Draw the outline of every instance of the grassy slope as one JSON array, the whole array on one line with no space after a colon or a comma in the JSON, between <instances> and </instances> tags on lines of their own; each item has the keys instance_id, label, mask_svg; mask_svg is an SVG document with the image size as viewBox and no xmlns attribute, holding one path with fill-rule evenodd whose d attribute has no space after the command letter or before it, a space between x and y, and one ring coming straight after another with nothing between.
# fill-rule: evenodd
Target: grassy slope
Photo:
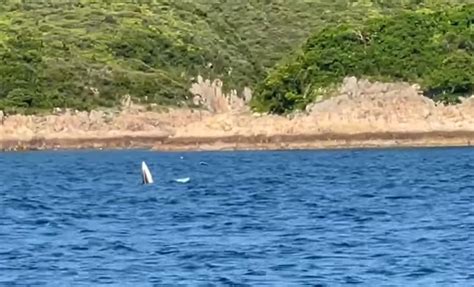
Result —
<instances>
[{"instance_id":1,"label":"grassy slope","mask_svg":"<svg viewBox=\"0 0 474 287\"><path fill-rule=\"evenodd\" d=\"M250 60L242 54L242 50L222 48L223 41L213 30L207 21L189 5L173 4L173 1L160 1L159 5L107 4L45 4L11 6L0 20L3 32L0 37L4 47L0 64L0 72L3 77L0 94L4 106L19 106L39 108L48 108L52 106L67 106L81 108L115 105L120 96L128 94L146 101L167 104L176 104L186 99L188 82L191 76L204 69L208 61L221 58L242 59L241 66L253 72L254 68ZM219 66L214 70L217 74L222 73L225 67ZM217 55L221 50L225 51L226 55Z\"/></svg>"},{"instance_id":2,"label":"grassy slope","mask_svg":"<svg viewBox=\"0 0 474 287\"><path fill-rule=\"evenodd\" d=\"M0 7L0 109L11 111L31 111L56 107L71 107L82 109L116 105L123 95L129 94L137 101L176 105L188 103L190 98L188 90L192 78L199 73L206 77L223 79L227 87L240 88L246 85L253 86L266 75L266 70L304 41L310 33L332 23L348 22L359 22L364 18L390 12L404 1L392 1L388 4L379 5L366 0L353 1L337 0L298 0L294 1L278 0L202 0L186 1L160 0L138 1L134 4L126 4L122 1L59 0L39 1L1 0ZM214 64L209 69L208 63Z\"/></svg>"},{"instance_id":3,"label":"grassy slope","mask_svg":"<svg viewBox=\"0 0 474 287\"><path fill-rule=\"evenodd\" d=\"M306 32L302 30L298 34L290 33L277 42L273 38L277 33L269 33L266 38L261 36L267 32L257 21L268 18L269 24L277 32L281 30L273 24L292 26L284 23L274 23L282 14L295 16L299 11L299 5L292 11L285 2L269 5L254 5L262 1L224 2L219 4L215 1L182 1L160 0L150 4L118 4L113 1L52 1L48 3L23 4L19 1L4 1L0 8L0 109L21 110L48 109L52 107L73 107L81 109L88 109L98 106L115 106L123 95L129 94L137 100L162 104L180 104L189 100L188 88L192 77L199 73L211 78L218 77L223 79L228 86L237 87L254 84L263 74L265 69L286 52L306 36ZM213 63L212 70L207 63Z\"/></svg>"}]
</instances>

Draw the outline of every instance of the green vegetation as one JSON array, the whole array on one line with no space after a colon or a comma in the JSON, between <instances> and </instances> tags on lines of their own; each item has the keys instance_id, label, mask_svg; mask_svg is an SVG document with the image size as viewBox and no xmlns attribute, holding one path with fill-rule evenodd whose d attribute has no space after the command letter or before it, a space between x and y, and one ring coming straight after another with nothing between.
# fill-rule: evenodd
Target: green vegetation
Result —
<instances>
[{"instance_id":1,"label":"green vegetation","mask_svg":"<svg viewBox=\"0 0 474 287\"><path fill-rule=\"evenodd\" d=\"M264 76L265 70L309 35L311 24L318 16L312 13L333 5L324 5L308 10L311 5L304 2L289 5L286 1L237 1L211 1L207 0L187 1L162 0L152 1L86 1L82 0L18 1L2 0L0 4L0 108L12 112L28 112L55 107L70 107L80 109L89 109L99 106L115 106L125 94L130 94L134 100L139 102L177 105L189 103L190 95L188 90L192 78L199 74L207 78L221 78L227 87L238 88L255 83Z\"/></svg>"},{"instance_id":2,"label":"green vegetation","mask_svg":"<svg viewBox=\"0 0 474 287\"><path fill-rule=\"evenodd\" d=\"M339 76L328 76L331 80L315 85L321 79L315 71L319 60L311 60L307 52L325 48L318 46L318 40L332 33L340 33L341 26L334 28L336 23L347 23L348 27L357 27L367 18L371 19L363 31L371 31L368 27L376 27L378 17L406 9L413 9L428 1L430 6L445 6L448 0L372 0L347 1L343 0L240 0L144 0L140 1L84 0L0 0L0 109L9 112L32 112L59 107L64 107L88 110L97 107L115 107L124 95L130 95L135 102L169 105L190 105L191 96L188 90L193 78L200 74L204 77L222 79L226 88L254 87L260 82L254 105L259 110L278 112L288 111L301 106L312 99L316 87L336 82ZM448 80L443 77L444 70L430 76L437 85L432 91L444 91L445 85L451 85L465 74L449 72L453 77ZM472 58L460 52L452 52L446 66L455 72L459 62L472 63ZM296 63L290 62L296 56L286 57L303 43L313 32L314 36L306 43ZM469 30L459 37L456 29L451 43L473 36ZM288 81L294 81L296 74L306 74L304 80L298 75L298 88L289 87ZM287 58L286 64L280 64L267 75L269 69L283 58ZM436 41L444 41L448 36L443 31ZM294 100L283 104L282 98ZM451 17L452 11L443 17Z\"/></svg>"},{"instance_id":3,"label":"green vegetation","mask_svg":"<svg viewBox=\"0 0 474 287\"><path fill-rule=\"evenodd\" d=\"M392 16L376 17L360 23L350 23L326 27L309 38L300 50L278 65L257 88L253 103L254 108L260 111L279 113L284 113L303 108L322 94L339 84L345 76L353 76L385 81L406 81L420 84L427 96L446 103L459 102L459 96L472 96L474 84L474 4L438 9L424 9L398 12Z\"/></svg>"},{"instance_id":4,"label":"green vegetation","mask_svg":"<svg viewBox=\"0 0 474 287\"><path fill-rule=\"evenodd\" d=\"M135 4L114 4L110 1L61 1L13 3L5 0L0 20L0 109L46 109L54 107L72 107L80 109L88 109L99 106L115 106L123 95L130 94L135 100L165 104L180 104L189 98L188 89L191 76L199 73L213 72L220 77L233 61L240 61L241 70L236 71L236 78L243 77L243 69L248 70L250 75L255 75L256 67L242 50L223 48L224 40L217 34L195 7L184 3L176 4L172 1L160 1L159 5ZM205 69L208 62L213 62L215 67L211 72Z\"/></svg>"}]
</instances>

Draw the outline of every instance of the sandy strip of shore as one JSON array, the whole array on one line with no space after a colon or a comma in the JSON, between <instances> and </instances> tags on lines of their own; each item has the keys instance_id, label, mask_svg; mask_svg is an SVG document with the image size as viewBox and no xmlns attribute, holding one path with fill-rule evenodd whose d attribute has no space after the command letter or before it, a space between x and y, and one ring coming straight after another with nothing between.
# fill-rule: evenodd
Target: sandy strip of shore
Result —
<instances>
[{"instance_id":1,"label":"sandy strip of shore","mask_svg":"<svg viewBox=\"0 0 474 287\"><path fill-rule=\"evenodd\" d=\"M36 150L73 149L150 149L160 151L190 151L235 150L278 150L311 149L356 148L410 147L425 147L470 146L474 141L474 131L439 131L438 132L396 133L375 133L341 134L330 133L324 134L302 135L248 136L210 137L178 137L138 136L92 137L70 138L38 138L26 141L12 139L8 140L0 140L0 149L4 151Z\"/></svg>"}]
</instances>

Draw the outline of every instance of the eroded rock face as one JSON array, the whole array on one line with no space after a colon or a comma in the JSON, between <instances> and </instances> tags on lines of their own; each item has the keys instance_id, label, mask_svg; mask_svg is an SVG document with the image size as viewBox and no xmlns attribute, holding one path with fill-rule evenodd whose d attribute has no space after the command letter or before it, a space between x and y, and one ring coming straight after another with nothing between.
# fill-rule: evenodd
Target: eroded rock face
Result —
<instances>
[{"instance_id":1,"label":"eroded rock face","mask_svg":"<svg viewBox=\"0 0 474 287\"><path fill-rule=\"evenodd\" d=\"M462 130L467 131L474 130L474 98L465 99L462 104L451 106L436 105L433 101L423 96L419 86L405 83L390 83L370 82L366 80L359 80L353 77L345 78L336 96L321 102L308 106L306 113L297 113L290 117L250 115L250 113L239 114L225 113L206 118L205 121L192 123L188 126L177 129L176 136L203 136L246 135L274 135L278 134L291 135L329 133L344 133L409 132L450 131Z\"/></svg>"},{"instance_id":2,"label":"eroded rock face","mask_svg":"<svg viewBox=\"0 0 474 287\"><path fill-rule=\"evenodd\" d=\"M245 88L242 93L241 97L239 97L236 90L232 90L228 93L223 92L223 82L217 79L211 82L210 80L205 80L200 76L198 76L196 82L192 84L190 91L194 96L193 100L193 104L202 106L211 112L216 113L234 113L245 112L249 110L247 105L251 98L252 94L251 90L249 88Z\"/></svg>"},{"instance_id":3,"label":"eroded rock face","mask_svg":"<svg viewBox=\"0 0 474 287\"><path fill-rule=\"evenodd\" d=\"M440 130L474 130L473 98L469 98L461 104L451 106L437 105L430 99L423 96L419 86L405 83L372 83L366 80L358 80L352 77L345 79L338 96L313 105L308 108L310 114L306 120L312 118L318 126L329 130L340 129L345 132L352 130L356 132L409 131L414 132ZM307 126L312 124L307 122Z\"/></svg>"},{"instance_id":4,"label":"eroded rock face","mask_svg":"<svg viewBox=\"0 0 474 287\"><path fill-rule=\"evenodd\" d=\"M0 127L0 140L16 139L27 140L40 137L52 138L111 137L137 135L144 136L203 137L277 135L311 135L325 133L343 133L347 134L385 132L470 131L474 131L474 98L465 99L461 104L450 106L437 105L432 101L422 95L418 86L404 83L375 83L346 77L336 97L308 106L306 113L296 113L290 117L270 115L259 115L251 113L246 104L252 94L248 90L247 99L242 99L234 94L226 95L216 87L221 87L221 83L211 83L198 78L199 85L193 87L207 103L209 110L197 109L171 109L166 112L148 112L142 107L137 107L126 99L126 109L114 112L95 111L91 112L65 111L57 114L45 116L29 116L15 115L3 117L3 123Z\"/></svg>"}]
</instances>

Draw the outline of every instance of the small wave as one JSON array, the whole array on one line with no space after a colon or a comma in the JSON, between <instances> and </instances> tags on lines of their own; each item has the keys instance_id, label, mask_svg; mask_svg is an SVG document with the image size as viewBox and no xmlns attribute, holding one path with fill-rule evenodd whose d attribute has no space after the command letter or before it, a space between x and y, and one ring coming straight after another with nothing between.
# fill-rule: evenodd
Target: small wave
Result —
<instances>
[{"instance_id":1,"label":"small wave","mask_svg":"<svg viewBox=\"0 0 474 287\"><path fill-rule=\"evenodd\" d=\"M163 255L171 254L175 254L179 253L179 249L175 247L164 247L154 252L154 254Z\"/></svg>"},{"instance_id":2,"label":"small wave","mask_svg":"<svg viewBox=\"0 0 474 287\"><path fill-rule=\"evenodd\" d=\"M374 198L376 195L372 193L360 193L362 194L358 194L357 196L363 198Z\"/></svg>"},{"instance_id":3,"label":"small wave","mask_svg":"<svg viewBox=\"0 0 474 287\"><path fill-rule=\"evenodd\" d=\"M220 283L230 286L239 286L243 287L243 286L247 287L248 286L252 286L250 285L237 282L225 277L220 277L219 280Z\"/></svg>"},{"instance_id":4,"label":"small wave","mask_svg":"<svg viewBox=\"0 0 474 287\"><path fill-rule=\"evenodd\" d=\"M330 257L322 255L310 255L303 257L303 259L308 260L318 260L330 258Z\"/></svg>"},{"instance_id":5,"label":"small wave","mask_svg":"<svg viewBox=\"0 0 474 287\"><path fill-rule=\"evenodd\" d=\"M417 243L423 243L429 241L429 239L425 237L420 237L422 238L419 238L412 242Z\"/></svg>"},{"instance_id":6,"label":"small wave","mask_svg":"<svg viewBox=\"0 0 474 287\"><path fill-rule=\"evenodd\" d=\"M372 258L377 258L389 256L389 254L387 253L375 253L369 256Z\"/></svg>"},{"instance_id":7,"label":"small wave","mask_svg":"<svg viewBox=\"0 0 474 287\"><path fill-rule=\"evenodd\" d=\"M374 216L385 216L389 214L387 211L383 210L369 210L368 212L367 210L367 215Z\"/></svg>"},{"instance_id":8,"label":"small wave","mask_svg":"<svg viewBox=\"0 0 474 287\"><path fill-rule=\"evenodd\" d=\"M137 250L133 248L127 246L123 244L117 244L113 246L113 250L119 251L120 250L131 252L137 252Z\"/></svg>"},{"instance_id":9,"label":"small wave","mask_svg":"<svg viewBox=\"0 0 474 287\"><path fill-rule=\"evenodd\" d=\"M360 223L368 222L369 221L373 221L373 217L367 216L358 216L354 218L354 221Z\"/></svg>"},{"instance_id":10,"label":"small wave","mask_svg":"<svg viewBox=\"0 0 474 287\"><path fill-rule=\"evenodd\" d=\"M52 255L51 256L58 258L63 257L65 254L62 252L54 252L50 254Z\"/></svg>"},{"instance_id":11,"label":"small wave","mask_svg":"<svg viewBox=\"0 0 474 287\"><path fill-rule=\"evenodd\" d=\"M420 277L429 275L438 272L435 269L424 267L418 269L413 272L412 272L407 275L409 277Z\"/></svg>"},{"instance_id":12,"label":"small wave","mask_svg":"<svg viewBox=\"0 0 474 287\"><path fill-rule=\"evenodd\" d=\"M44 236L55 237L60 233L56 232L48 231L50 232L45 232L39 233Z\"/></svg>"},{"instance_id":13,"label":"small wave","mask_svg":"<svg viewBox=\"0 0 474 287\"><path fill-rule=\"evenodd\" d=\"M389 190L394 188L398 185L394 184L396 183L391 182L387 183L379 187L379 189L389 189Z\"/></svg>"},{"instance_id":14,"label":"small wave","mask_svg":"<svg viewBox=\"0 0 474 287\"><path fill-rule=\"evenodd\" d=\"M250 276L265 276L267 273L264 271L252 270L248 270L245 274L245 275Z\"/></svg>"},{"instance_id":15,"label":"small wave","mask_svg":"<svg viewBox=\"0 0 474 287\"><path fill-rule=\"evenodd\" d=\"M70 249L76 251L84 251L89 250L89 247L87 246L73 245L75 246L71 246Z\"/></svg>"},{"instance_id":16,"label":"small wave","mask_svg":"<svg viewBox=\"0 0 474 287\"><path fill-rule=\"evenodd\" d=\"M107 247L101 249L101 251L105 251L110 250L117 251L136 252L138 252L138 250L126 245L126 244L120 241L115 241L107 246Z\"/></svg>"},{"instance_id":17,"label":"small wave","mask_svg":"<svg viewBox=\"0 0 474 287\"><path fill-rule=\"evenodd\" d=\"M385 199L392 200L409 200L419 198L421 197L414 195L400 195L396 196L396 195L394 196L386 196Z\"/></svg>"},{"instance_id":18,"label":"small wave","mask_svg":"<svg viewBox=\"0 0 474 287\"><path fill-rule=\"evenodd\" d=\"M356 277L352 276L346 276L344 279L345 283L350 284L362 284L363 282L362 280Z\"/></svg>"},{"instance_id":19,"label":"small wave","mask_svg":"<svg viewBox=\"0 0 474 287\"><path fill-rule=\"evenodd\" d=\"M39 219L35 220L34 224L37 225L45 225L49 223L49 220L47 219Z\"/></svg>"},{"instance_id":20,"label":"small wave","mask_svg":"<svg viewBox=\"0 0 474 287\"><path fill-rule=\"evenodd\" d=\"M366 273L371 274L385 276L393 276L395 273L389 270L382 268L371 268L367 270Z\"/></svg>"},{"instance_id":21,"label":"small wave","mask_svg":"<svg viewBox=\"0 0 474 287\"><path fill-rule=\"evenodd\" d=\"M296 264L280 264L278 265L277 265L270 267L271 270L276 271L283 271L291 269L297 266Z\"/></svg>"},{"instance_id":22,"label":"small wave","mask_svg":"<svg viewBox=\"0 0 474 287\"><path fill-rule=\"evenodd\" d=\"M342 242L338 243L331 243L331 245L337 248L353 248L362 245L362 243L360 242Z\"/></svg>"}]
</instances>

